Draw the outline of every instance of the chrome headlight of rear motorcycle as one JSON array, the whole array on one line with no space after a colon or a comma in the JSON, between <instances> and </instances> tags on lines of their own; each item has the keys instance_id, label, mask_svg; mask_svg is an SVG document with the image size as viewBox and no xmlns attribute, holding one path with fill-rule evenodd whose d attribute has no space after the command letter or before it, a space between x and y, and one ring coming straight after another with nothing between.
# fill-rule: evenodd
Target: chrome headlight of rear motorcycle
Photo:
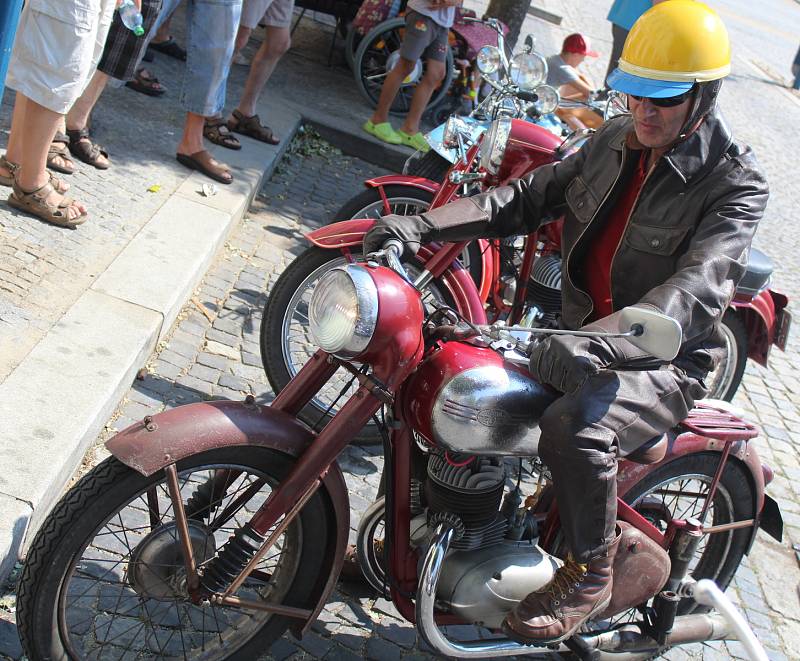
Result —
<instances>
[{"instance_id":1,"label":"chrome headlight of rear motorcycle","mask_svg":"<svg viewBox=\"0 0 800 661\"><path fill-rule=\"evenodd\" d=\"M510 65L510 77L514 83L524 90L531 90L545 81L547 76L548 69L546 59L537 53L519 53L512 58Z\"/></svg>"},{"instance_id":2,"label":"chrome headlight of rear motorcycle","mask_svg":"<svg viewBox=\"0 0 800 661\"><path fill-rule=\"evenodd\" d=\"M309 326L314 341L322 350L342 358L352 358L357 356L367 348L374 332L377 323L378 309L378 294L374 281L362 266L348 265L333 269L321 278L312 295L309 307Z\"/></svg>"},{"instance_id":3,"label":"chrome headlight of rear motorcycle","mask_svg":"<svg viewBox=\"0 0 800 661\"><path fill-rule=\"evenodd\" d=\"M539 85L535 90L538 100L533 104L536 110L539 115L545 115L554 112L558 107L560 100L559 92L554 87L547 85Z\"/></svg>"},{"instance_id":4,"label":"chrome headlight of rear motorcycle","mask_svg":"<svg viewBox=\"0 0 800 661\"><path fill-rule=\"evenodd\" d=\"M492 123L483 140L480 147L480 166L491 174L496 174L499 170L508 141L512 125L512 119L508 117L500 117Z\"/></svg>"},{"instance_id":5,"label":"chrome headlight of rear motorcycle","mask_svg":"<svg viewBox=\"0 0 800 661\"><path fill-rule=\"evenodd\" d=\"M486 75L490 75L498 71L502 65L502 59L501 54L498 48L493 46L483 46L478 52L476 59L476 65L481 74Z\"/></svg>"}]
</instances>

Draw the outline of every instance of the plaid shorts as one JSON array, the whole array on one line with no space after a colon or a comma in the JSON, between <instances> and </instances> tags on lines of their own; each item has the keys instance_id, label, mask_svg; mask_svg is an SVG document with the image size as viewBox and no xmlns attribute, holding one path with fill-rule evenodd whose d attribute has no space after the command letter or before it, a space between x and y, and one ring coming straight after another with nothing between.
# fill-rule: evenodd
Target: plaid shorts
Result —
<instances>
[{"instance_id":1,"label":"plaid shorts","mask_svg":"<svg viewBox=\"0 0 800 661\"><path fill-rule=\"evenodd\" d=\"M141 9L145 33L142 37L137 36L123 24L119 17L119 13L115 11L113 21L109 30L103 53L97 68L102 72L118 80L127 81L133 78L137 64L143 54L147 41L147 37L157 17L163 0L142 0Z\"/></svg>"},{"instance_id":2,"label":"plaid shorts","mask_svg":"<svg viewBox=\"0 0 800 661\"><path fill-rule=\"evenodd\" d=\"M409 9L405 16L406 30L400 50L400 54L404 59L414 62L421 58L444 62L449 45L448 41L449 29L438 24L430 17Z\"/></svg>"}]
</instances>

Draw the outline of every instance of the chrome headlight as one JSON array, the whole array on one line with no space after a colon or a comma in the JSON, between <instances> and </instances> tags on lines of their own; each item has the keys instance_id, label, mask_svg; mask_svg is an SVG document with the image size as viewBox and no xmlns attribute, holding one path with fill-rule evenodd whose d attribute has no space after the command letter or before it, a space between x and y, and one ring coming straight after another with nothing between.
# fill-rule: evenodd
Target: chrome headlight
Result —
<instances>
[{"instance_id":1,"label":"chrome headlight","mask_svg":"<svg viewBox=\"0 0 800 661\"><path fill-rule=\"evenodd\" d=\"M493 46L483 46L478 52L476 59L476 64L479 71L484 75L490 75L498 71L502 65L502 59L501 54L498 48Z\"/></svg>"},{"instance_id":2,"label":"chrome headlight","mask_svg":"<svg viewBox=\"0 0 800 661\"><path fill-rule=\"evenodd\" d=\"M377 289L371 277L362 266L349 265L333 269L321 278L312 295L309 307L309 326L314 341L322 350L343 358L352 358L357 356L367 348L374 332L377 323L378 307Z\"/></svg>"},{"instance_id":3,"label":"chrome headlight","mask_svg":"<svg viewBox=\"0 0 800 661\"><path fill-rule=\"evenodd\" d=\"M519 53L512 58L510 65L510 77L514 83L524 90L531 90L545 81L547 77L548 68L545 58L536 53Z\"/></svg>"},{"instance_id":4,"label":"chrome headlight","mask_svg":"<svg viewBox=\"0 0 800 661\"><path fill-rule=\"evenodd\" d=\"M548 85L540 85L535 90L538 100L533 104L538 114L545 115L554 112L557 108L560 101L560 97L556 89Z\"/></svg>"},{"instance_id":5,"label":"chrome headlight","mask_svg":"<svg viewBox=\"0 0 800 661\"><path fill-rule=\"evenodd\" d=\"M508 141L512 125L512 119L508 117L500 117L494 121L485 135L480 147L480 166L491 174L496 174L499 170Z\"/></svg>"}]
</instances>

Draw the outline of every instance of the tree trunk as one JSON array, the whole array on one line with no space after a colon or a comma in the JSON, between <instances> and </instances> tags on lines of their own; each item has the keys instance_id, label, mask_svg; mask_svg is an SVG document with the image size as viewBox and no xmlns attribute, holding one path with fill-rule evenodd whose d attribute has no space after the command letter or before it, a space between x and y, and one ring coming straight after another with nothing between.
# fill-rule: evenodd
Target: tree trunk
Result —
<instances>
[{"instance_id":1,"label":"tree trunk","mask_svg":"<svg viewBox=\"0 0 800 661\"><path fill-rule=\"evenodd\" d=\"M509 48L512 51L520 34L521 28L527 12L532 0L491 0L484 17L491 17L499 19L509 26L509 32L506 38Z\"/></svg>"}]
</instances>

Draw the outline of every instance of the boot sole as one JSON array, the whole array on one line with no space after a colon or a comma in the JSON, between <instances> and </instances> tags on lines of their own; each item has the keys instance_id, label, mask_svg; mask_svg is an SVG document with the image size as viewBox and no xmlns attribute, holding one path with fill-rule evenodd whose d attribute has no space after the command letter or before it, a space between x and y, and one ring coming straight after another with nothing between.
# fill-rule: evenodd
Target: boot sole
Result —
<instances>
[{"instance_id":1,"label":"boot sole","mask_svg":"<svg viewBox=\"0 0 800 661\"><path fill-rule=\"evenodd\" d=\"M609 598L600 604L588 614L586 618L571 631L559 637L551 639L529 639L514 630L504 621L502 625L502 629L507 636L512 640L522 645L534 647L547 647L559 644L572 637L577 633L579 628L593 617L601 612L607 607L611 600L611 595Z\"/></svg>"}]
</instances>

